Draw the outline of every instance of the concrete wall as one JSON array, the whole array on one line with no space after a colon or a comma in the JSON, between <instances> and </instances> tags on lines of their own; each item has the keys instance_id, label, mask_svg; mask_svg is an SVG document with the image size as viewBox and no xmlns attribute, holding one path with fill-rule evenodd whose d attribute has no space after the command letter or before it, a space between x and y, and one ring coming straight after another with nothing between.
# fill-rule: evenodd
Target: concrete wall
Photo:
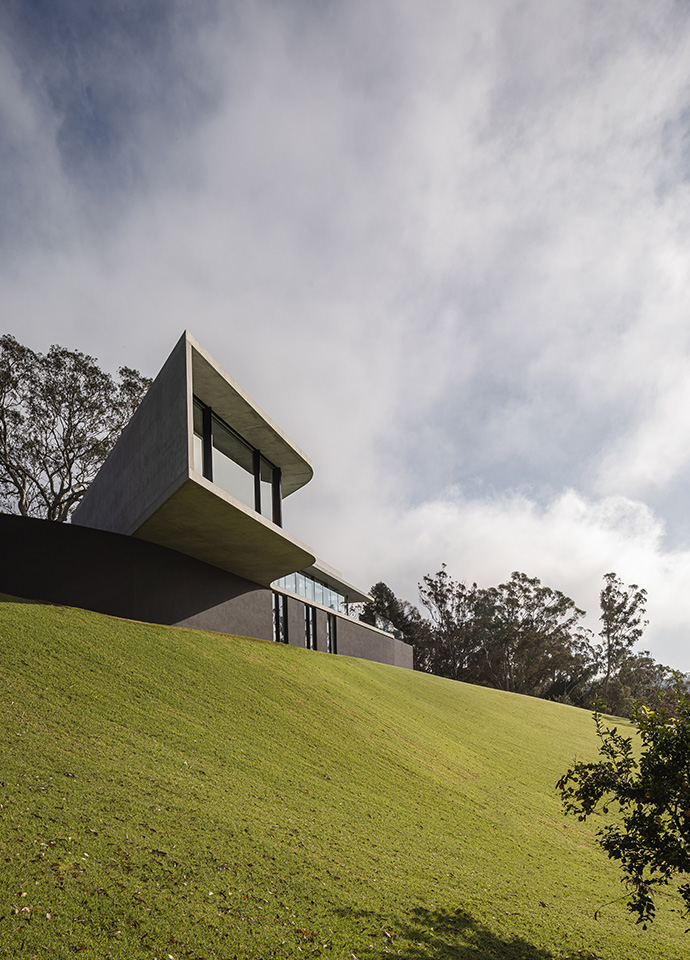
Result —
<instances>
[{"instance_id":1,"label":"concrete wall","mask_svg":"<svg viewBox=\"0 0 690 960\"><path fill-rule=\"evenodd\" d=\"M355 657L407 668L413 670L413 650L412 646L368 625L350 619L344 616L336 614L337 624L337 654ZM304 609L306 604L294 596L288 596L288 641L291 645L305 647ZM326 626L327 612L317 606L317 650L326 652Z\"/></svg>"},{"instance_id":2,"label":"concrete wall","mask_svg":"<svg viewBox=\"0 0 690 960\"><path fill-rule=\"evenodd\" d=\"M337 623L337 650L339 655L357 657L406 668L413 669L413 647L406 643L380 631L371 628L364 624L340 617Z\"/></svg>"},{"instance_id":3,"label":"concrete wall","mask_svg":"<svg viewBox=\"0 0 690 960\"><path fill-rule=\"evenodd\" d=\"M327 613L323 610L316 608L316 632L317 650L324 652L327 651L326 623L327 619Z\"/></svg>"},{"instance_id":4,"label":"concrete wall","mask_svg":"<svg viewBox=\"0 0 690 960\"><path fill-rule=\"evenodd\" d=\"M273 636L272 590L167 548L132 537L80 526L0 514L0 592L23 598L79 607L115 616L152 623L186 626L271 640ZM412 647L389 635L337 614L337 653L409 668L413 667ZM305 603L295 597L287 596L288 641L293 646L305 647ZM326 652L326 610L316 606L317 650Z\"/></svg>"},{"instance_id":5,"label":"concrete wall","mask_svg":"<svg viewBox=\"0 0 690 960\"><path fill-rule=\"evenodd\" d=\"M169 549L134 538L79 526L0 514L0 592L25 598L80 607L112 615L159 624L172 624L272 640L272 593L269 589Z\"/></svg>"},{"instance_id":6,"label":"concrete wall","mask_svg":"<svg viewBox=\"0 0 690 960\"><path fill-rule=\"evenodd\" d=\"M186 480L188 473L190 400L188 394L188 344L184 335L173 350L136 412L119 439L73 515L73 523L130 535Z\"/></svg>"},{"instance_id":7,"label":"concrete wall","mask_svg":"<svg viewBox=\"0 0 690 960\"><path fill-rule=\"evenodd\" d=\"M304 604L289 596L287 599L288 621L288 643L294 646L305 647L305 625Z\"/></svg>"}]
</instances>

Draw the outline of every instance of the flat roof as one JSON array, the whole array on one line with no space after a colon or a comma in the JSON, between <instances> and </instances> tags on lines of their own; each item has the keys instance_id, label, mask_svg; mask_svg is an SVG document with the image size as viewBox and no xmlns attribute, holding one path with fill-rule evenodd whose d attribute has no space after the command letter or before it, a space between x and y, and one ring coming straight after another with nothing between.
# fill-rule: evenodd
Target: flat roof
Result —
<instances>
[{"instance_id":1,"label":"flat roof","mask_svg":"<svg viewBox=\"0 0 690 960\"><path fill-rule=\"evenodd\" d=\"M346 581L338 571L316 558L314 563L302 568L303 572L308 574L346 597L348 602L367 602L372 600L371 596Z\"/></svg>"}]
</instances>

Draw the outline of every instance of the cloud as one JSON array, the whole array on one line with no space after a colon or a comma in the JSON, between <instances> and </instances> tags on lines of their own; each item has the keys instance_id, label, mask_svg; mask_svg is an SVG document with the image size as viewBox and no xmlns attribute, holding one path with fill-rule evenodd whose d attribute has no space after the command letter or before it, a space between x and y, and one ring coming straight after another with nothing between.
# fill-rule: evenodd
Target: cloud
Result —
<instances>
[{"instance_id":1,"label":"cloud","mask_svg":"<svg viewBox=\"0 0 690 960\"><path fill-rule=\"evenodd\" d=\"M641 643L660 661L679 669L690 670L690 652L687 641L690 607L686 586L690 572L690 549L670 551L664 545L664 522L643 503L618 496L590 500L573 490L565 490L544 506L517 492L497 494L483 499L472 498L453 488L442 497L403 511L397 504L369 511L357 526L345 520L333 523L343 559L352 569L359 568L367 586L382 579L400 596L418 603L417 585L425 574L434 574L444 562L453 578L486 586L504 582L517 569L570 596L588 615L585 624L598 633L599 597L604 574L613 571L626 583L636 583L648 590L648 629Z\"/></svg>"},{"instance_id":2,"label":"cloud","mask_svg":"<svg viewBox=\"0 0 690 960\"><path fill-rule=\"evenodd\" d=\"M316 462L316 479L285 505L290 527L356 581L384 579L413 600L417 580L446 560L457 576L497 582L516 568L541 577L593 611L601 575L611 569L657 594L652 630L662 651L690 621L682 579L688 563L679 531L690 525L683 487L690 457L688 416L690 199L688 188L690 17L678 3L611 2L439 3L423 10L417 2L190 4L172 2L63 3L51 6L9 4L1 15L0 106L6 120L0 146L0 297L8 331L40 350L57 341L95 355L111 370L124 362L153 374L186 326Z\"/></svg>"}]
</instances>

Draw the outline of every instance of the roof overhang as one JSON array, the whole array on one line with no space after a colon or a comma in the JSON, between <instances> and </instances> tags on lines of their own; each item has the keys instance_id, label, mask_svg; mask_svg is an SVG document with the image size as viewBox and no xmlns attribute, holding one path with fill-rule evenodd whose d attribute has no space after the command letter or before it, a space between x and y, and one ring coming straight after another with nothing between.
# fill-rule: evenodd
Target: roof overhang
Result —
<instances>
[{"instance_id":1,"label":"roof overhang","mask_svg":"<svg viewBox=\"0 0 690 960\"><path fill-rule=\"evenodd\" d=\"M372 597L346 581L338 571L319 560L315 560L311 565L301 568L304 572L330 587L345 597L349 603L358 603L371 601Z\"/></svg>"},{"instance_id":2,"label":"roof overhang","mask_svg":"<svg viewBox=\"0 0 690 960\"><path fill-rule=\"evenodd\" d=\"M269 586L272 581L314 563L315 557L306 546L198 474L192 473L171 496L156 509L134 533L136 537L168 547L265 586Z\"/></svg>"},{"instance_id":3,"label":"roof overhang","mask_svg":"<svg viewBox=\"0 0 690 960\"><path fill-rule=\"evenodd\" d=\"M185 332L186 339L191 348L192 385L194 393L246 440L265 455L281 472L282 494L287 496L305 485L313 477L313 466L306 454L296 446L278 426L257 406L234 379L229 376L190 334Z\"/></svg>"}]
</instances>

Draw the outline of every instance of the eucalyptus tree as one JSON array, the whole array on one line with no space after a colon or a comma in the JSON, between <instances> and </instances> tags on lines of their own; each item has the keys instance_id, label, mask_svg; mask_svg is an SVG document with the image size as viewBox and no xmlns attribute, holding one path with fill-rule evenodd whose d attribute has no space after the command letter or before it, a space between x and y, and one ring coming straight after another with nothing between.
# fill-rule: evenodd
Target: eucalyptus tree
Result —
<instances>
[{"instance_id":1,"label":"eucalyptus tree","mask_svg":"<svg viewBox=\"0 0 690 960\"><path fill-rule=\"evenodd\" d=\"M444 563L436 574L425 576L419 586L420 600L430 614L431 628L420 667L428 672L458 680L480 683L484 667L483 656L484 631L486 616L486 592L473 583L469 585L452 579Z\"/></svg>"},{"instance_id":2,"label":"eucalyptus tree","mask_svg":"<svg viewBox=\"0 0 690 960\"><path fill-rule=\"evenodd\" d=\"M611 682L629 656L635 643L640 640L648 623L645 618L647 592L636 584L625 586L616 573L607 573L604 577L604 586L600 593L600 620L602 625L599 635L601 639L599 654L603 671L603 699L608 704Z\"/></svg>"},{"instance_id":3,"label":"eucalyptus tree","mask_svg":"<svg viewBox=\"0 0 690 960\"><path fill-rule=\"evenodd\" d=\"M547 697L568 694L576 684L593 672L593 656L589 640L589 633L579 625L584 613L562 592L542 584L540 580L514 571L509 580L486 591L487 597L484 610L484 633L483 642L487 678L492 686L515 692Z\"/></svg>"},{"instance_id":4,"label":"eucalyptus tree","mask_svg":"<svg viewBox=\"0 0 690 960\"><path fill-rule=\"evenodd\" d=\"M398 598L386 583L379 581L371 587L369 594L372 599L362 605L359 615L360 621L375 626L380 626L385 623L390 624L393 628L401 633L404 641L412 645L414 649L415 666L423 670L423 661L430 634L430 625L420 614L419 610L407 600Z\"/></svg>"},{"instance_id":5,"label":"eucalyptus tree","mask_svg":"<svg viewBox=\"0 0 690 960\"><path fill-rule=\"evenodd\" d=\"M53 344L45 355L22 345L11 335L0 336L0 510L64 522L78 503L152 382L132 368L120 367L117 380L100 369L95 358Z\"/></svg>"}]
</instances>

